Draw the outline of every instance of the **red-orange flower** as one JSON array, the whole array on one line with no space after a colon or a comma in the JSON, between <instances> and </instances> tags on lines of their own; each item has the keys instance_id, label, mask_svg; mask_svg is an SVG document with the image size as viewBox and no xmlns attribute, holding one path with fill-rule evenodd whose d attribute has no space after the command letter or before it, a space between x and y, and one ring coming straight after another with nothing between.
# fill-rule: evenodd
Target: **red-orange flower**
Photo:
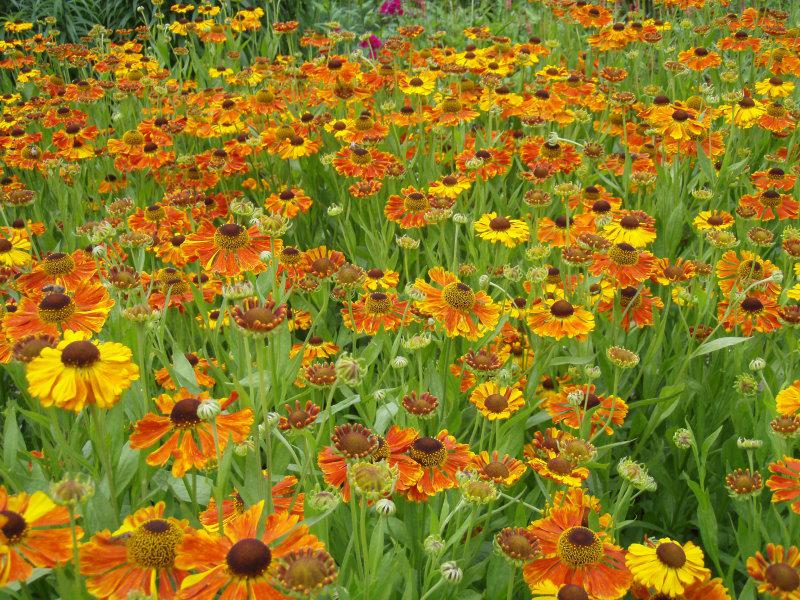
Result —
<instances>
[{"instance_id":1,"label":"red-orange flower","mask_svg":"<svg viewBox=\"0 0 800 600\"><path fill-rule=\"evenodd\" d=\"M164 517L165 503L162 501L151 507L143 508L126 517L122 526L112 534L108 529L98 532L86 543L81 546L80 559L80 573L86 577L87 590L95 597L112 600L125 600L136 592L168 600L174 599L186 572L174 567L175 549L186 533L192 531L187 521Z\"/></svg>"},{"instance_id":2,"label":"red-orange flower","mask_svg":"<svg viewBox=\"0 0 800 600\"><path fill-rule=\"evenodd\" d=\"M408 447L408 456L422 467L423 473L419 480L407 490L406 495L410 500L422 502L444 490L457 486L456 474L466 469L474 457L467 444L460 444L447 430L443 430L435 437L419 437Z\"/></svg>"},{"instance_id":3,"label":"red-orange flower","mask_svg":"<svg viewBox=\"0 0 800 600\"><path fill-rule=\"evenodd\" d=\"M69 512L66 507L56 505L47 495L40 491L29 494L23 492L10 497L4 486L0 486L0 564L0 586L5 586L12 582L26 580L32 575L34 567L49 569L65 563L73 557L72 535ZM75 532L78 539L82 537L82 530L78 527Z\"/></svg>"},{"instance_id":4,"label":"red-orange flower","mask_svg":"<svg viewBox=\"0 0 800 600\"><path fill-rule=\"evenodd\" d=\"M296 515L284 512L267 515L263 526L263 533L259 533L259 527L264 509L264 500L254 505L228 524L223 535L217 535L201 529L186 535L176 549L175 567L195 572L183 579L179 599L212 600L218 597L233 600L276 600L286 597L274 588L282 560L294 551L307 550L324 550L324 544L308 531L308 526L299 524L300 518Z\"/></svg>"},{"instance_id":5,"label":"red-orange flower","mask_svg":"<svg viewBox=\"0 0 800 600\"><path fill-rule=\"evenodd\" d=\"M531 587L544 579L558 585L568 583L582 586L590 595L602 598L620 598L628 589L632 580L631 574L625 564L624 551L613 543L610 534L603 529L595 532L583 523L584 512L582 501L574 504L568 503L552 507L547 516L534 522L529 528L539 541L543 557L527 563L523 570L525 580Z\"/></svg>"},{"instance_id":6,"label":"red-orange flower","mask_svg":"<svg viewBox=\"0 0 800 600\"><path fill-rule=\"evenodd\" d=\"M388 331L394 331L407 320L408 302L399 300L396 293L373 292L365 295L358 301L349 303L349 307L341 310L345 327L369 335L375 335L381 329Z\"/></svg>"},{"instance_id":7,"label":"red-orange flower","mask_svg":"<svg viewBox=\"0 0 800 600\"><path fill-rule=\"evenodd\" d=\"M795 458L788 456L784 456L782 460L773 463L769 465L769 470L772 475L767 481L767 487L773 492L772 501L774 503L789 502L791 508L795 513L800 514L800 459Z\"/></svg>"},{"instance_id":8,"label":"red-orange flower","mask_svg":"<svg viewBox=\"0 0 800 600\"><path fill-rule=\"evenodd\" d=\"M279 244L260 233L255 225L247 229L235 223L229 223L216 227L209 221L204 221L195 233L188 236L183 245L184 251L198 257L203 269L228 277L235 277L244 272L258 273L266 269L266 265L260 259L260 254L265 251L279 251Z\"/></svg>"},{"instance_id":9,"label":"red-orange flower","mask_svg":"<svg viewBox=\"0 0 800 600\"><path fill-rule=\"evenodd\" d=\"M61 331L96 332L101 330L114 303L110 298L105 287L98 283L86 282L75 288L74 292L68 294L63 291L56 291L24 298L15 312L7 313L3 322L6 335L14 341L28 335L41 334L58 335Z\"/></svg>"},{"instance_id":10,"label":"red-orange flower","mask_svg":"<svg viewBox=\"0 0 800 600\"><path fill-rule=\"evenodd\" d=\"M438 321L444 328L449 337L462 336L473 341L495 326L499 319L500 309L484 291L474 291L466 284L462 282L453 274L440 267L433 267L428 272L430 279L440 287L433 286L421 279L416 279L415 287L425 295L425 299L419 302L419 307Z\"/></svg>"},{"instance_id":11,"label":"red-orange flower","mask_svg":"<svg viewBox=\"0 0 800 600\"><path fill-rule=\"evenodd\" d=\"M154 400L161 414L148 413L134 425L134 432L130 437L130 446L135 449L150 448L166 437L163 444L147 456L147 463L152 466L163 466L173 457L172 475L180 478L191 468L203 468L211 459L217 457L212 424L199 418L198 409L202 402L210 399L206 391L195 396L183 388L173 395L163 393ZM238 444L247 439L254 419L252 409L246 408L236 412L219 414L216 418L217 442L220 453L224 451L229 439ZM228 407L237 399L235 393L220 405L224 409Z\"/></svg>"}]
</instances>

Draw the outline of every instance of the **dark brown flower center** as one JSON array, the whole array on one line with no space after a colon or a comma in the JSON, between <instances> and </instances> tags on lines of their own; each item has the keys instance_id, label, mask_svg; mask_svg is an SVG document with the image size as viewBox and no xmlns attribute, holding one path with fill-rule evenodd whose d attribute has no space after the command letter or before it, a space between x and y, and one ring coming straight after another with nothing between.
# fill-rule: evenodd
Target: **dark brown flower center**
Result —
<instances>
[{"instance_id":1,"label":"dark brown flower center","mask_svg":"<svg viewBox=\"0 0 800 600\"><path fill-rule=\"evenodd\" d=\"M187 398L179 401L174 405L170 413L170 419L174 427L181 429L194 427L201 422L197 414L197 410L200 405L200 401L195 398Z\"/></svg>"},{"instance_id":2,"label":"dark brown flower center","mask_svg":"<svg viewBox=\"0 0 800 600\"><path fill-rule=\"evenodd\" d=\"M483 470L484 474L493 479L504 479L508 477L510 473L508 467L503 463L499 461L491 461L484 466Z\"/></svg>"},{"instance_id":3,"label":"dark brown flower center","mask_svg":"<svg viewBox=\"0 0 800 600\"><path fill-rule=\"evenodd\" d=\"M687 560L685 552L677 543L670 542L660 544L656 549L656 555L661 562L669 568L678 569L684 566Z\"/></svg>"},{"instance_id":4,"label":"dark brown flower center","mask_svg":"<svg viewBox=\"0 0 800 600\"><path fill-rule=\"evenodd\" d=\"M447 458L447 451L442 442L437 439L429 437L421 437L412 444L409 450L409 456L419 464L425 467L441 466Z\"/></svg>"},{"instance_id":5,"label":"dark brown flower center","mask_svg":"<svg viewBox=\"0 0 800 600\"><path fill-rule=\"evenodd\" d=\"M572 584L565 584L558 592L557 597L556 595L557 600L588 600L588 594L581 586Z\"/></svg>"},{"instance_id":6,"label":"dark brown flower center","mask_svg":"<svg viewBox=\"0 0 800 600\"><path fill-rule=\"evenodd\" d=\"M573 306L568 302L564 300L558 300L554 302L550 308L550 311L552 315L558 318L567 318L573 315L575 311Z\"/></svg>"},{"instance_id":7,"label":"dark brown flower center","mask_svg":"<svg viewBox=\"0 0 800 600\"><path fill-rule=\"evenodd\" d=\"M486 397L484 403L486 408L493 413L502 413L508 406L508 399L504 396L497 393L493 393Z\"/></svg>"},{"instance_id":8,"label":"dark brown flower center","mask_svg":"<svg viewBox=\"0 0 800 600\"><path fill-rule=\"evenodd\" d=\"M271 552L267 545L257 539L251 538L247 538L236 542L227 553L226 560L229 569L233 575L244 578L256 578L262 575L268 568L272 560Z\"/></svg>"},{"instance_id":9,"label":"dark brown flower center","mask_svg":"<svg viewBox=\"0 0 800 600\"><path fill-rule=\"evenodd\" d=\"M560 456L556 456L548 461L547 464L548 470L559 475L567 475L572 472L573 466L569 460Z\"/></svg>"},{"instance_id":10,"label":"dark brown flower center","mask_svg":"<svg viewBox=\"0 0 800 600\"><path fill-rule=\"evenodd\" d=\"M96 345L88 341L75 341L68 344L63 350L61 356L62 363L67 366L81 368L88 367L100 359L100 351Z\"/></svg>"},{"instance_id":11,"label":"dark brown flower center","mask_svg":"<svg viewBox=\"0 0 800 600\"><path fill-rule=\"evenodd\" d=\"M690 113L682 109L678 109L672 112L672 119L679 122L684 122L690 118Z\"/></svg>"},{"instance_id":12,"label":"dark brown flower center","mask_svg":"<svg viewBox=\"0 0 800 600\"><path fill-rule=\"evenodd\" d=\"M757 298L753 297L747 297L741 304L741 308L745 311L751 313L756 313L761 311L764 307L763 303Z\"/></svg>"},{"instance_id":13,"label":"dark brown flower center","mask_svg":"<svg viewBox=\"0 0 800 600\"><path fill-rule=\"evenodd\" d=\"M791 592L800 588L800 574L797 570L786 563L776 563L768 566L765 572L765 576L768 582L779 589L785 592Z\"/></svg>"},{"instance_id":14,"label":"dark brown flower center","mask_svg":"<svg viewBox=\"0 0 800 600\"><path fill-rule=\"evenodd\" d=\"M23 536L27 530L27 524L24 518L19 514L15 512L6 510L0 510L0 516L4 517L5 521L0 530L11 544L17 543Z\"/></svg>"},{"instance_id":15,"label":"dark brown flower center","mask_svg":"<svg viewBox=\"0 0 800 600\"><path fill-rule=\"evenodd\" d=\"M490 228L495 231L506 231L511 228L511 221L507 217L499 216L492 219L489 223Z\"/></svg>"}]
</instances>

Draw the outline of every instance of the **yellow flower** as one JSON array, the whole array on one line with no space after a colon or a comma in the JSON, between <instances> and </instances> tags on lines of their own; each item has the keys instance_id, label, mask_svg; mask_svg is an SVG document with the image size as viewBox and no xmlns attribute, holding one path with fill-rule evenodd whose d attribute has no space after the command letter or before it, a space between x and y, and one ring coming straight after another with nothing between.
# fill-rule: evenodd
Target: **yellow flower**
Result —
<instances>
[{"instance_id":1,"label":"yellow flower","mask_svg":"<svg viewBox=\"0 0 800 600\"><path fill-rule=\"evenodd\" d=\"M232 76L234 72L231 68L225 67L211 67L208 71L210 77L214 78L223 77L227 77Z\"/></svg>"},{"instance_id":2,"label":"yellow flower","mask_svg":"<svg viewBox=\"0 0 800 600\"><path fill-rule=\"evenodd\" d=\"M470 396L470 400L483 415L489 420L507 419L524 406L525 402L522 394L518 389L509 387L501 387L492 381L488 381L477 386Z\"/></svg>"},{"instance_id":3,"label":"yellow flower","mask_svg":"<svg viewBox=\"0 0 800 600\"><path fill-rule=\"evenodd\" d=\"M422 95L426 96L430 94L434 91L437 78L435 73L428 71L423 71L413 74L401 74L398 79L398 86L402 92L408 95Z\"/></svg>"},{"instance_id":4,"label":"yellow flower","mask_svg":"<svg viewBox=\"0 0 800 600\"><path fill-rule=\"evenodd\" d=\"M776 409L779 414L790 416L800 413L800 380L795 380L792 384L778 393L776 397Z\"/></svg>"},{"instance_id":5,"label":"yellow flower","mask_svg":"<svg viewBox=\"0 0 800 600\"><path fill-rule=\"evenodd\" d=\"M87 404L95 404L101 408L110 408L116 404L122 392L130 387L131 383L139 378L139 369L131 360L132 354L130 349L121 344L112 342L104 343L90 341L90 334L67 331L63 339L56 348L44 348L38 357L29 363L26 371L29 393L38 398L44 407L56 406L79 413Z\"/></svg>"},{"instance_id":6,"label":"yellow flower","mask_svg":"<svg viewBox=\"0 0 800 600\"><path fill-rule=\"evenodd\" d=\"M604 227L603 232L604 237L615 244L627 243L636 248L643 248L655 240L657 236L654 225L654 220L646 214L639 211L620 211L609 224Z\"/></svg>"},{"instance_id":7,"label":"yellow flower","mask_svg":"<svg viewBox=\"0 0 800 600\"><path fill-rule=\"evenodd\" d=\"M789 96L793 91L795 87L794 83L790 81L786 81L778 77L772 77L756 83L755 88L758 93L773 98L780 98Z\"/></svg>"},{"instance_id":8,"label":"yellow flower","mask_svg":"<svg viewBox=\"0 0 800 600\"><path fill-rule=\"evenodd\" d=\"M475 223L474 226L476 232L480 238L495 243L501 243L510 248L512 248L527 241L530 237L528 225L523 220L511 219L503 216L499 216L494 212L482 215Z\"/></svg>"},{"instance_id":9,"label":"yellow flower","mask_svg":"<svg viewBox=\"0 0 800 600\"><path fill-rule=\"evenodd\" d=\"M702 550L689 541L682 545L668 538L662 538L655 545L632 544L628 550L626 564L631 571L635 581L660 593L672 597L679 597L688 586L708 578L710 574L704 565L704 559Z\"/></svg>"},{"instance_id":10,"label":"yellow flower","mask_svg":"<svg viewBox=\"0 0 800 600\"><path fill-rule=\"evenodd\" d=\"M0 237L0 266L14 268L27 266L31 261L31 257L30 253L31 245L30 241L24 233L14 230L9 239Z\"/></svg>"},{"instance_id":11,"label":"yellow flower","mask_svg":"<svg viewBox=\"0 0 800 600\"><path fill-rule=\"evenodd\" d=\"M439 197L454 199L464 191L471 187L471 182L463 176L455 175L447 175L436 181L432 182L429 186L429 193Z\"/></svg>"},{"instance_id":12,"label":"yellow flower","mask_svg":"<svg viewBox=\"0 0 800 600\"><path fill-rule=\"evenodd\" d=\"M749 128L755 124L758 119L766 113L766 109L765 104L749 97L745 97L736 103L724 109L727 122L732 122L737 126L743 128Z\"/></svg>"}]
</instances>

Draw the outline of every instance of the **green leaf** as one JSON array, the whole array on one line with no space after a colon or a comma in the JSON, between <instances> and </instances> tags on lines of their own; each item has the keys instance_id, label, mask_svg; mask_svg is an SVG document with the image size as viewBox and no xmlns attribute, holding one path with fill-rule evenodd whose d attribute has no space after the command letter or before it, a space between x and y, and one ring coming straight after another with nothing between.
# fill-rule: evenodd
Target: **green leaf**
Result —
<instances>
[{"instance_id":1,"label":"green leaf","mask_svg":"<svg viewBox=\"0 0 800 600\"><path fill-rule=\"evenodd\" d=\"M590 356L582 357L565 356L567 357L558 357L548 362L552 366L564 365L568 364L573 365L584 365L589 364L595 359L594 355Z\"/></svg>"},{"instance_id":2,"label":"green leaf","mask_svg":"<svg viewBox=\"0 0 800 600\"><path fill-rule=\"evenodd\" d=\"M200 389L198 385L194 369L182 351L175 351L173 354L173 366L179 385L186 388L193 393L199 393Z\"/></svg>"},{"instance_id":3,"label":"green leaf","mask_svg":"<svg viewBox=\"0 0 800 600\"><path fill-rule=\"evenodd\" d=\"M6 409L4 433L3 438L3 463L11 468L16 462L17 453L20 446L20 432L16 417L15 406L10 404Z\"/></svg>"},{"instance_id":4,"label":"green leaf","mask_svg":"<svg viewBox=\"0 0 800 600\"><path fill-rule=\"evenodd\" d=\"M381 434L385 431L389 423L398 411L398 406L396 402L392 401L378 408L375 419L373 430Z\"/></svg>"},{"instance_id":5,"label":"green leaf","mask_svg":"<svg viewBox=\"0 0 800 600\"><path fill-rule=\"evenodd\" d=\"M115 478L117 489L121 490L127 487L137 470L140 457L140 452L131 448L129 442L125 442L127 443L122 447L115 473Z\"/></svg>"},{"instance_id":6,"label":"green leaf","mask_svg":"<svg viewBox=\"0 0 800 600\"><path fill-rule=\"evenodd\" d=\"M752 339L748 337L723 337L704 343L695 350L692 356L695 357L711 353L721 349L742 343Z\"/></svg>"}]
</instances>

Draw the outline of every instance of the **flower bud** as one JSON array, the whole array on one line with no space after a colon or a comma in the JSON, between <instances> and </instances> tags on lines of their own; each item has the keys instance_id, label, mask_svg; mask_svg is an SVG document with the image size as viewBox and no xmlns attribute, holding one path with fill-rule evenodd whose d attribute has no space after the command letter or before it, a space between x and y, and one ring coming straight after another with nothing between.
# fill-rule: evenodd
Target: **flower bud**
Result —
<instances>
[{"instance_id":1,"label":"flower bud","mask_svg":"<svg viewBox=\"0 0 800 600\"><path fill-rule=\"evenodd\" d=\"M673 435L673 442L676 447L683 450L690 448L693 442L693 436L690 430L683 428L678 428Z\"/></svg>"},{"instance_id":2,"label":"flower bud","mask_svg":"<svg viewBox=\"0 0 800 600\"><path fill-rule=\"evenodd\" d=\"M210 421L215 419L221 412L221 407L218 401L212 399L201 402L197 409L197 416L204 421Z\"/></svg>"},{"instance_id":3,"label":"flower bud","mask_svg":"<svg viewBox=\"0 0 800 600\"><path fill-rule=\"evenodd\" d=\"M437 555L443 551L445 547L443 539L438 535L432 534L425 538L423 545L424 551L429 555Z\"/></svg>"},{"instance_id":4,"label":"flower bud","mask_svg":"<svg viewBox=\"0 0 800 600\"><path fill-rule=\"evenodd\" d=\"M374 507L376 512L381 515L386 517L394 515L396 511L396 505L391 499L387 498L382 498L375 503Z\"/></svg>"},{"instance_id":5,"label":"flower bud","mask_svg":"<svg viewBox=\"0 0 800 600\"><path fill-rule=\"evenodd\" d=\"M255 441L251 438L246 439L243 443L235 445L233 451L236 456L241 457L245 457L250 451L254 450L255 446Z\"/></svg>"},{"instance_id":6,"label":"flower bud","mask_svg":"<svg viewBox=\"0 0 800 600\"><path fill-rule=\"evenodd\" d=\"M740 449L751 450L760 448L763 444L762 440L739 437L737 440L737 445Z\"/></svg>"},{"instance_id":7,"label":"flower bud","mask_svg":"<svg viewBox=\"0 0 800 600\"><path fill-rule=\"evenodd\" d=\"M344 353L335 361L335 371L338 379L347 385L354 386L358 385L363 378L366 372L365 362L361 359L357 359L348 353Z\"/></svg>"},{"instance_id":8,"label":"flower bud","mask_svg":"<svg viewBox=\"0 0 800 600\"><path fill-rule=\"evenodd\" d=\"M397 356L392 359L390 364L393 369L400 370L405 368L409 363L408 359L402 356Z\"/></svg>"},{"instance_id":9,"label":"flower bud","mask_svg":"<svg viewBox=\"0 0 800 600\"><path fill-rule=\"evenodd\" d=\"M340 499L339 495L331 491L321 490L311 495L308 501L311 508L317 512L327 512L339 505Z\"/></svg>"},{"instance_id":10,"label":"flower bud","mask_svg":"<svg viewBox=\"0 0 800 600\"><path fill-rule=\"evenodd\" d=\"M72 477L68 475L58 482L51 484L50 491L50 495L53 501L60 505L67 506L73 506L86 500L94 494L94 484L88 477L80 475Z\"/></svg>"},{"instance_id":11,"label":"flower bud","mask_svg":"<svg viewBox=\"0 0 800 600\"><path fill-rule=\"evenodd\" d=\"M448 561L441 564L440 569L441 574L445 581L454 584L459 583L463 577L463 573L455 561Z\"/></svg>"}]
</instances>

